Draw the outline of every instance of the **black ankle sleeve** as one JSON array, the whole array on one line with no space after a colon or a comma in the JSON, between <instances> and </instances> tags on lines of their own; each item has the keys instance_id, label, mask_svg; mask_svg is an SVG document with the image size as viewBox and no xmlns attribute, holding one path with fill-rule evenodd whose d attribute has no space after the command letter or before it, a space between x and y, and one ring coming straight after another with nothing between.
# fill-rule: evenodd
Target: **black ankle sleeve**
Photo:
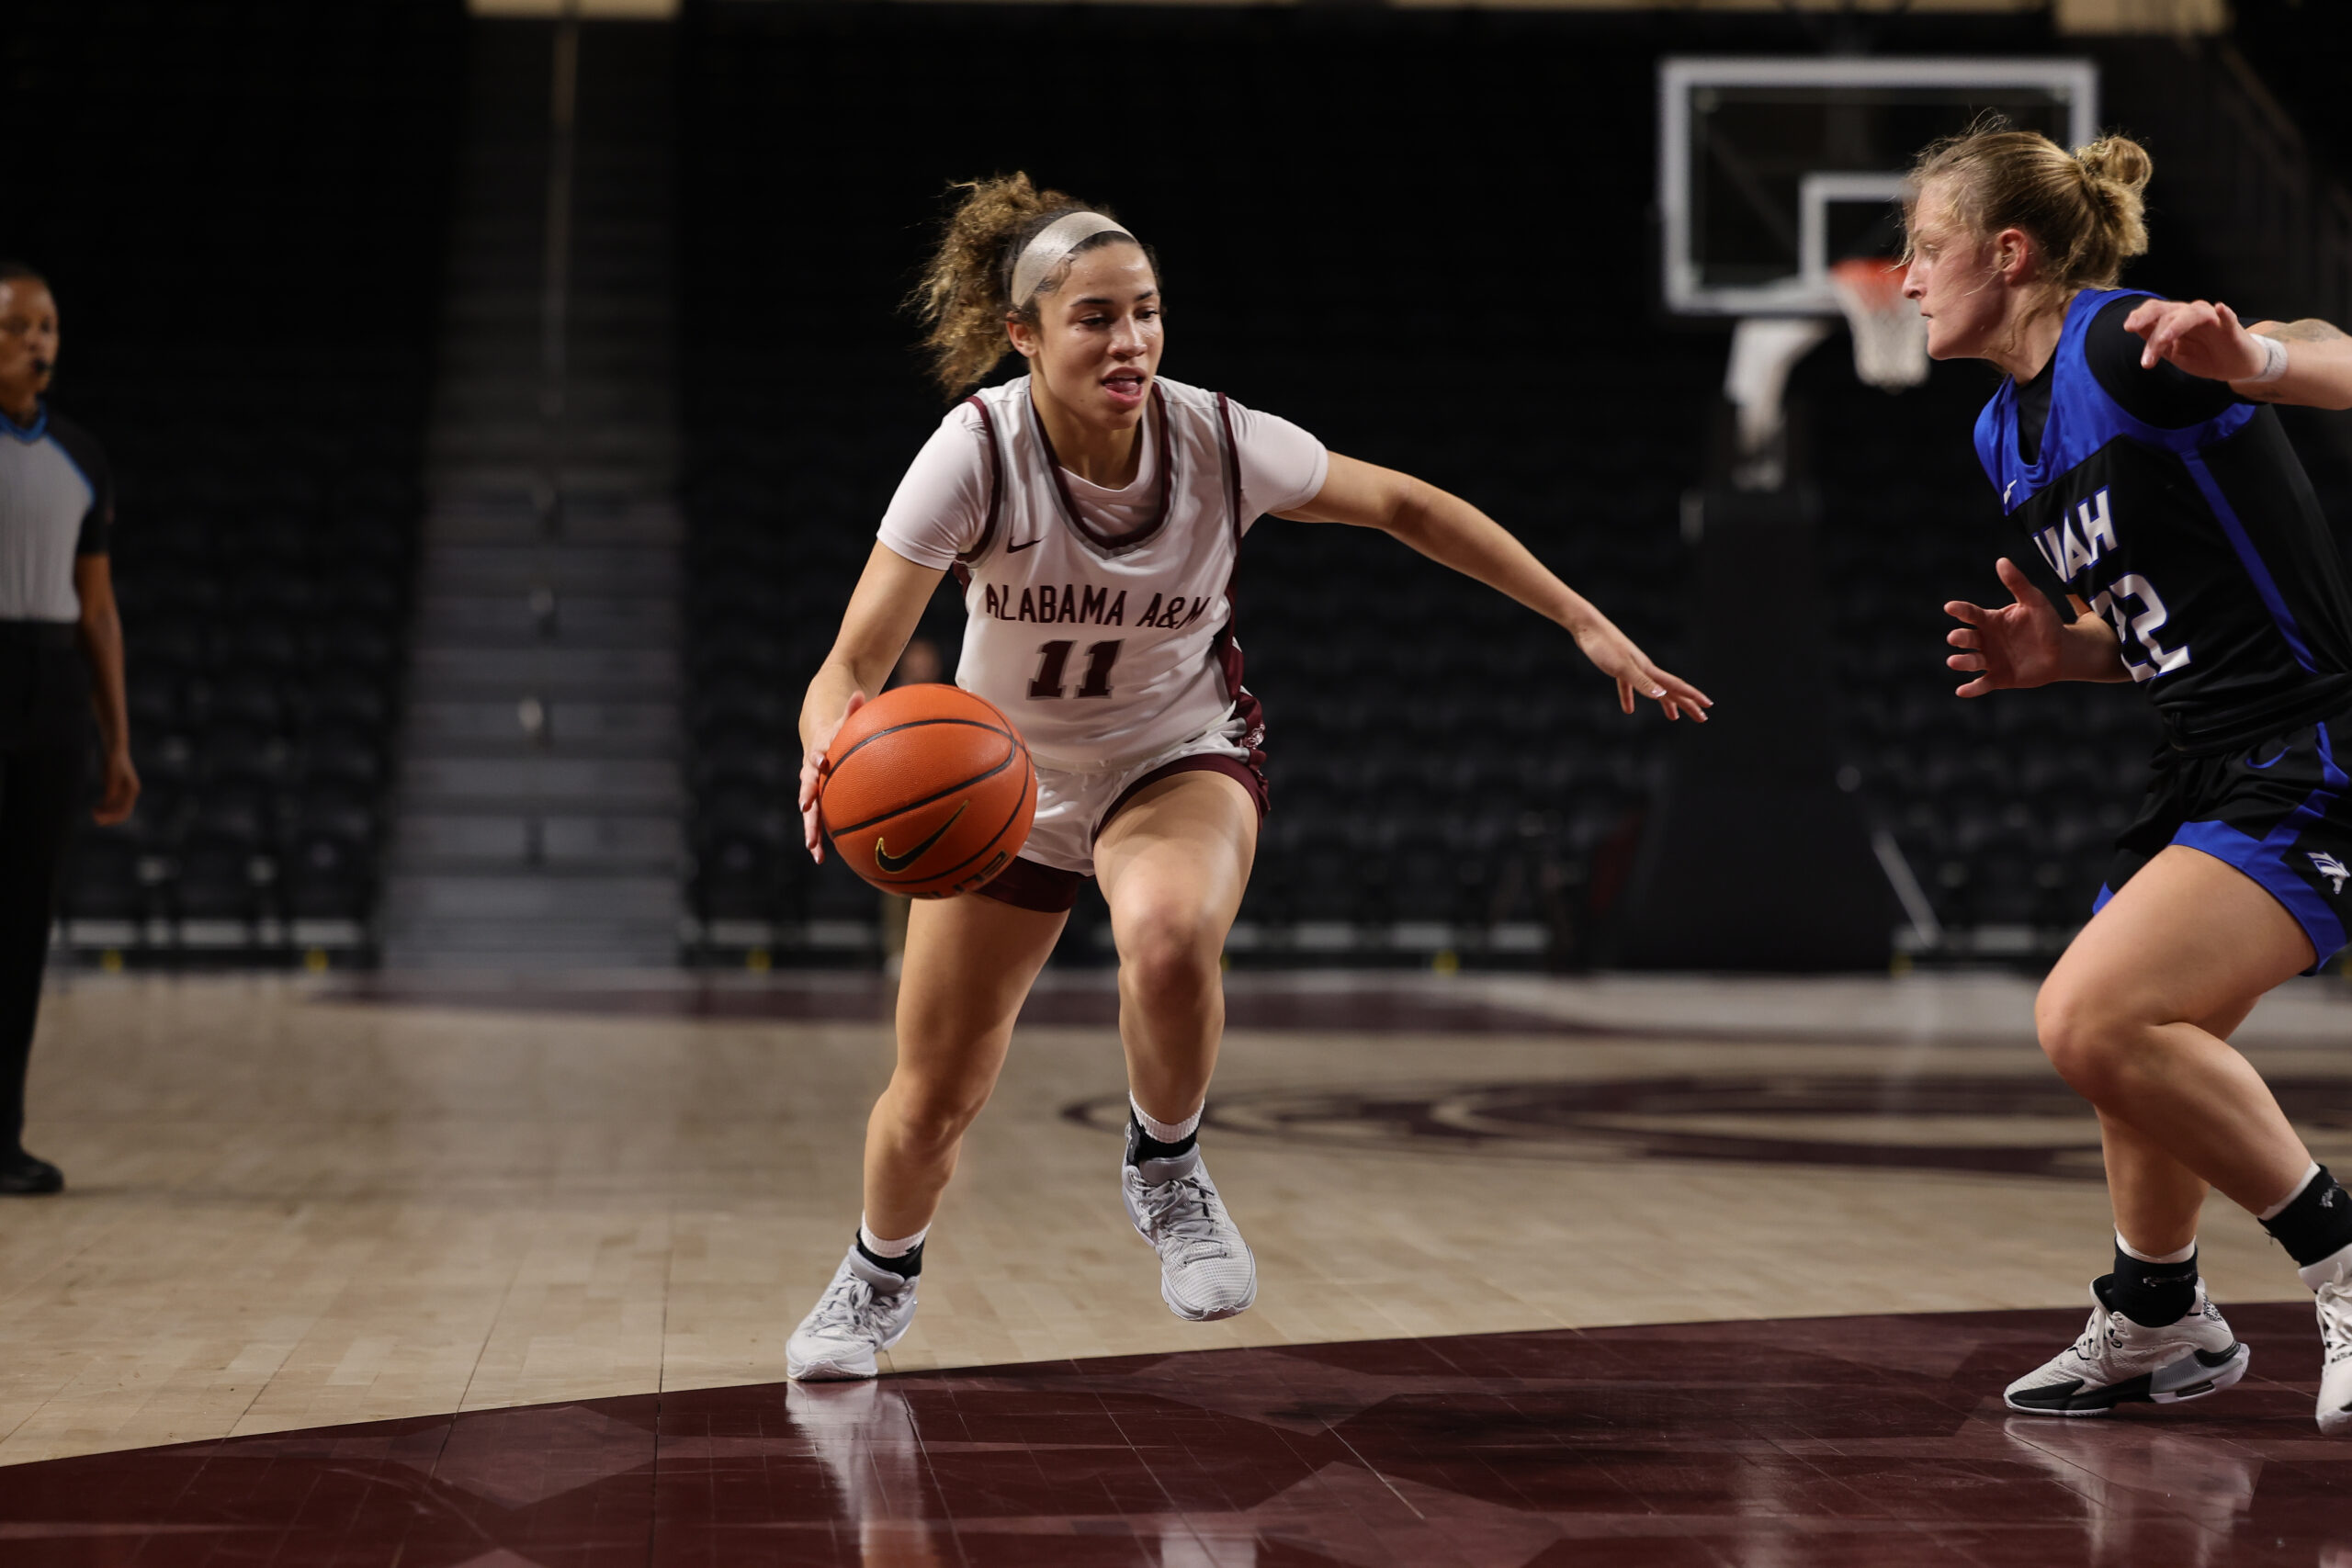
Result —
<instances>
[{"instance_id":1,"label":"black ankle sleeve","mask_svg":"<svg viewBox=\"0 0 2352 1568\"><path fill-rule=\"evenodd\" d=\"M2316 1263L2352 1245L2352 1195L2348 1195L2324 1165L2298 1196L2273 1218L2261 1222L2267 1232L2281 1244L2301 1268Z\"/></svg>"},{"instance_id":2,"label":"black ankle sleeve","mask_svg":"<svg viewBox=\"0 0 2352 1568\"><path fill-rule=\"evenodd\" d=\"M875 1267L910 1279L918 1277L922 1271L923 1243L919 1242L906 1253L897 1258L887 1258L876 1255L865 1246L862 1235L854 1238L855 1248L860 1257Z\"/></svg>"},{"instance_id":3,"label":"black ankle sleeve","mask_svg":"<svg viewBox=\"0 0 2352 1568\"><path fill-rule=\"evenodd\" d=\"M1126 1164L1136 1165L1148 1160L1177 1157L1191 1152L1198 1144L1198 1130L1174 1144L1160 1142L1151 1137L1143 1128L1131 1111L1127 1126Z\"/></svg>"},{"instance_id":4,"label":"black ankle sleeve","mask_svg":"<svg viewBox=\"0 0 2352 1568\"><path fill-rule=\"evenodd\" d=\"M2194 1305L2199 1269L2196 1254L2180 1263L2153 1263L2132 1257L2119 1245L2115 1249L2114 1272L2107 1278L2102 1296L2112 1308L2143 1326L2162 1327L2181 1320Z\"/></svg>"}]
</instances>

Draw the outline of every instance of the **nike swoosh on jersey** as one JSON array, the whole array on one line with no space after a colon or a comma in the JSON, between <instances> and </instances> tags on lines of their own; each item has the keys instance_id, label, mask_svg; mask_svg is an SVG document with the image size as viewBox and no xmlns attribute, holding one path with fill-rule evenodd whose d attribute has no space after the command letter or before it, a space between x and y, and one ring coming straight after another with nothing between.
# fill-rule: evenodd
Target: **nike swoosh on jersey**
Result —
<instances>
[{"instance_id":1,"label":"nike swoosh on jersey","mask_svg":"<svg viewBox=\"0 0 2352 1568\"><path fill-rule=\"evenodd\" d=\"M1007 543L1006 553L1016 553L1034 547L1042 542L1042 534L1023 543Z\"/></svg>"},{"instance_id":2,"label":"nike swoosh on jersey","mask_svg":"<svg viewBox=\"0 0 2352 1568\"><path fill-rule=\"evenodd\" d=\"M887 874L896 874L905 870L938 842L968 807L969 798L956 807L956 812L911 851L901 856L894 856L888 852L883 840L877 836L875 848L875 859L879 869Z\"/></svg>"}]
</instances>

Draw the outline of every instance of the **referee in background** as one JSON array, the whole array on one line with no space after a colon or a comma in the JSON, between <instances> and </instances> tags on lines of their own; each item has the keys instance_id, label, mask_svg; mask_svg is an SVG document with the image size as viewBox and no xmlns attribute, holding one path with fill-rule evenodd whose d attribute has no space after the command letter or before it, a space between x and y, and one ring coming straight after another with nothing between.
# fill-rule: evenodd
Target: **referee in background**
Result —
<instances>
[{"instance_id":1,"label":"referee in background","mask_svg":"<svg viewBox=\"0 0 2352 1568\"><path fill-rule=\"evenodd\" d=\"M25 1089L61 862L72 835L74 812L84 796L89 716L95 712L105 757L103 795L93 815L104 826L128 818L140 790L129 746L122 641L107 558L114 492L102 452L91 435L52 412L43 395L52 377L60 339L56 305L45 279L22 264L0 262L0 1195L53 1194L64 1185L60 1169L22 1148Z\"/></svg>"}]
</instances>

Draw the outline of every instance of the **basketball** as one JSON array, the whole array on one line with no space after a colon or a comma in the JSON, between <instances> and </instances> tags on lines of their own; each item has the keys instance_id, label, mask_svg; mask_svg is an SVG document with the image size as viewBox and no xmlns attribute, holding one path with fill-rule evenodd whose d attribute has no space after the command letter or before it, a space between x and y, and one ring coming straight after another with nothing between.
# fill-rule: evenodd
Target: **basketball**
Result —
<instances>
[{"instance_id":1,"label":"basketball","mask_svg":"<svg viewBox=\"0 0 2352 1568\"><path fill-rule=\"evenodd\" d=\"M912 897L942 898L979 887L1008 866L1028 838L1036 806L1038 780L1026 747L1009 719L993 704L953 685L933 683L901 686L865 705L847 720L831 743L819 801L822 824L844 863L877 888Z\"/></svg>"}]
</instances>

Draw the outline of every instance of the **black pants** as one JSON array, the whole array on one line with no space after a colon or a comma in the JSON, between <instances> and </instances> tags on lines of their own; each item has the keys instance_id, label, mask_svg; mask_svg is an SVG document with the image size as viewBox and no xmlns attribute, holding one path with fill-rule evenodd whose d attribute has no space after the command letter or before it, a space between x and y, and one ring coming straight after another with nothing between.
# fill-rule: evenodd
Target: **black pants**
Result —
<instances>
[{"instance_id":1,"label":"black pants","mask_svg":"<svg viewBox=\"0 0 2352 1568\"><path fill-rule=\"evenodd\" d=\"M0 751L0 1158L21 1148L26 1077L38 1013L59 874L82 793L83 751L79 744Z\"/></svg>"}]
</instances>

